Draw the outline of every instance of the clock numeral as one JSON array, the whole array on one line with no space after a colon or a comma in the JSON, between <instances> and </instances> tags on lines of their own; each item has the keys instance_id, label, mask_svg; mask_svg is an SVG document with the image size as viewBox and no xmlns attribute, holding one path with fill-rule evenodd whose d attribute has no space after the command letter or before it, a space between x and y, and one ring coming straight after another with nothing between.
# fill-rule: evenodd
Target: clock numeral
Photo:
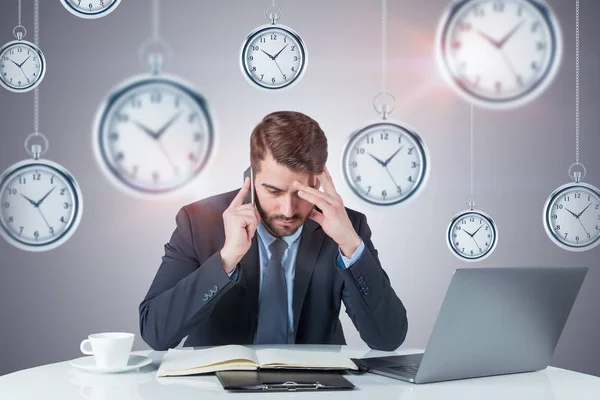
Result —
<instances>
[{"instance_id":1,"label":"clock numeral","mask_svg":"<svg viewBox=\"0 0 600 400\"><path fill-rule=\"evenodd\" d=\"M160 103L162 100L162 93L157 91L152 93L150 99L151 103Z\"/></svg>"},{"instance_id":2,"label":"clock numeral","mask_svg":"<svg viewBox=\"0 0 600 400\"><path fill-rule=\"evenodd\" d=\"M557 214L553 214L551 218L555 220L558 218Z\"/></svg>"},{"instance_id":3,"label":"clock numeral","mask_svg":"<svg viewBox=\"0 0 600 400\"><path fill-rule=\"evenodd\" d=\"M401 186L397 186L397 192L398 194L402 194L402 191Z\"/></svg>"},{"instance_id":4,"label":"clock numeral","mask_svg":"<svg viewBox=\"0 0 600 400\"><path fill-rule=\"evenodd\" d=\"M13 216L9 216L7 222L8 223L12 223L14 222L14 218Z\"/></svg>"},{"instance_id":5,"label":"clock numeral","mask_svg":"<svg viewBox=\"0 0 600 400\"><path fill-rule=\"evenodd\" d=\"M461 220L461 222L463 225L467 223L465 219Z\"/></svg>"},{"instance_id":6,"label":"clock numeral","mask_svg":"<svg viewBox=\"0 0 600 400\"><path fill-rule=\"evenodd\" d=\"M61 216L60 221L60 222L65 223L66 223L65 217L63 216Z\"/></svg>"},{"instance_id":7,"label":"clock numeral","mask_svg":"<svg viewBox=\"0 0 600 400\"><path fill-rule=\"evenodd\" d=\"M485 229L486 231L489 230L489 226L486 226Z\"/></svg>"},{"instance_id":8,"label":"clock numeral","mask_svg":"<svg viewBox=\"0 0 600 400\"><path fill-rule=\"evenodd\" d=\"M255 72L257 69L256 65L255 67L254 65L251 70L253 72Z\"/></svg>"},{"instance_id":9,"label":"clock numeral","mask_svg":"<svg viewBox=\"0 0 600 400\"><path fill-rule=\"evenodd\" d=\"M500 81L496 81L495 86L496 92L499 93L502 91L502 83Z\"/></svg>"},{"instance_id":10,"label":"clock numeral","mask_svg":"<svg viewBox=\"0 0 600 400\"><path fill-rule=\"evenodd\" d=\"M452 233L452 238L456 238L457 236L457 235L455 232L453 235Z\"/></svg>"},{"instance_id":11,"label":"clock numeral","mask_svg":"<svg viewBox=\"0 0 600 400\"><path fill-rule=\"evenodd\" d=\"M17 194L17 190L13 188L7 188L8 194L11 195L15 195Z\"/></svg>"},{"instance_id":12,"label":"clock numeral","mask_svg":"<svg viewBox=\"0 0 600 400\"><path fill-rule=\"evenodd\" d=\"M69 204L68 202L64 202L63 204L63 208L66 209L68 209L70 205Z\"/></svg>"},{"instance_id":13,"label":"clock numeral","mask_svg":"<svg viewBox=\"0 0 600 400\"><path fill-rule=\"evenodd\" d=\"M8 202L4 202L3 204L3 208L8 209L10 207L10 203Z\"/></svg>"},{"instance_id":14,"label":"clock numeral","mask_svg":"<svg viewBox=\"0 0 600 400\"><path fill-rule=\"evenodd\" d=\"M294 56L294 61L298 61L299 59L299 57L298 56Z\"/></svg>"},{"instance_id":15,"label":"clock numeral","mask_svg":"<svg viewBox=\"0 0 600 400\"><path fill-rule=\"evenodd\" d=\"M296 71L294 66L292 66L291 71L294 72Z\"/></svg>"},{"instance_id":16,"label":"clock numeral","mask_svg":"<svg viewBox=\"0 0 600 400\"><path fill-rule=\"evenodd\" d=\"M271 40L277 40L277 35L275 34L271 34L270 36Z\"/></svg>"},{"instance_id":17,"label":"clock numeral","mask_svg":"<svg viewBox=\"0 0 600 400\"><path fill-rule=\"evenodd\" d=\"M576 199L577 199L581 198L581 194L578 192L576 192L574 196Z\"/></svg>"},{"instance_id":18,"label":"clock numeral","mask_svg":"<svg viewBox=\"0 0 600 400\"><path fill-rule=\"evenodd\" d=\"M297 46L293 45L291 47L291 51L295 51L296 47Z\"/></svg>"},{"instance_id":19,"label":"clock numeral","mask_svg":"<svg viewBox=\"0 0 600 400\"><path fill-rule=\"evenodd\" d=\"M363 148L355 148L355 149L358 155L359 154L365 154L365 149Z\"/></svg>"},{"instance_id":20,"label":"clock numeral","mask_svg":"<svg viewBox=\"0 0 600 400\"><path fill-rule=\"evenodd\" d=\"M60 195L63 196L64 196L67 189L66 188L62 188L60 191Z\"/></svg>"},{"instance_id":21,"label":"clock numeral","mask_svg":"<svg viewBox=\"0 0 600 400\"><path fill-rule=\"evenodd\" d=\"M53 235L55 234L54 229L53 227L49 227L49 232L52 236Z\"/></svg>"},{"instance_id":22,"label":"clock numeral","mask_svg":"<svg viewBox=\"0 0 600 400\"><path fill-rule=\"evenodd\" d=\"M555 204L556 208L558 209L562 209L564 208L562 204Z\"/></svg>"},{"instance_id":23,"label":"clock numeral","mask_svg":"<svg viewBox=\"0 0 600 400\"><path fill-rule=\"evenodd\" d=\"M263 37L261 37L260 40L261 43L266 43L266 39Z\"/></svg>"},{"instance_id":24,"label":"clock numeral","mask_svg":"<svg viewBox=\"0 0 600 400\"><path fill-rule=\"evenodd\" d=\"M264 78L264 74L261 74L260 78L261 82Z\"/></svg>"},{"instance_id":25,"label":"clock numeral","mask_svg":"<svg viewBox=\"0 0 600 400\"><path fill-rule=\"evenodd\" d=\"M252 50L254 51L258 51L260 49L259 46L252 46Z\"/></svg>"},{"instance_id":26,"label":"clock numeral","mask_svg":"<svg viewBox=\"0 0 600 400\"><path fill-rule=\"evenodd\" d=\"M194 136L194 141L197 142L201 142L204 137L205 136L201 133L195 133Z\"/></svg>"},{"instance_id":27,"label":"clock numeral","mask_svg":"<svg viewBox=\"0 0 600 400\"><path fill-rule=\"evenodd\" d=\"M372 186L368 186L367 189L367 194L369 194L372 188Z\"/></svg>"},{"instance_id":28,"label":"clock numeral","mask_svg":"<svg viewBox=\"0 0 600 400\"><path fill-rule=\"evenodd\" d=\"M460 21L458 24L458 29L460 29L462 31L468 31L472 29L472 24L468 22L464 21Z\"/></svg>"},{"instance_id":29,"label":"clock numeral","mask_svg":"<svg viewBox=\"0 0 600 400\"><path fill-rule=\"evenodd\" d=\"M41 179L41 174L36 172L33 175L33 180L35 180L40 181Z\"/></svg>"},{"instance_id":30,"label":"clock numeral","mask_svg":"<svg viewBox=\"0 0 600 400\"><path fill-rule=\"evenodd\" d=\"M373 138L369 136L368 135L366 140L367 144L373 144L374 142L374 138Z\"/></svg>"},{"instance_id":31,"label":"clock numeral","mask_svg":"<svg viewBox=\"0 0 600 400\"><path fill-rule=\"evenodd\" d=\"M564 201L570 201L570 196L565 195L564 197Z\"/></svg>"},{"instance_id":32,"label":"clock numeral","mask_svg":"<svg viewBox=\"0 0 600 400\"><path fill-rule=\"evenodd\" d=\"M283 42L286 43L287 43L287 38L285 35L284 38Z\"/></svg>"},{"instance_id":33,"label":"clock numeral","mask_svg":"<svg viewBox=\"0 0 600 400\"><path fill-rule=\"evenodd\" d=\"M524 9L523 5L520 5L518 8L517 12L517 16L520 17L522 16Z\"/></svg>"},{"instance_id":34,"label":"clock numeral","mask_svg":"<svg viewBox=\"0 0 600 400\"><path fill-rule=\"evenodd\" d=\"M491 234L487 234L487 237L488 239L491 238Z\"/></svg>"},{"instance_id":35,"label":"clock numeral","mask_svg":"<svg viewBox=\"0 0 600 400\"><path fill-rule=\"evenodd\" d=\"M576 236L575 239L577 243L579 242L580 238L579 236Z\"/></svg>"},{"instance_id":36,"label":"clock numeral","mask_svg":"<svg viewBox=\"0 0 600 400\"><path fill-rule=\"evenodd\" d=\"M560 229L560 225L557 225L555 228L556 231L559 231Z\"/></svg>"},{"instance_id":37,"label":"clock numeral","mask_svg":"<svg viewBox=\"0 0 600 400\"><path fill-rule=\"evenodd\" d=\"M284 81L287 81L287 75L284 74L283 77Z\"/></svg>"},{"instance_id":38,"label":"clock numeral","mask_svg":"<svg viewBox=\"0 0 600 400\"><path fill-rule=\"evenodd\" d=\"M531 64L531 68L536 71L540 70L539 69L539 66L536 61L533 61Z\"/></svg>"},{"instance_id":39,"label":"clock numeral","mask_svg":"<svg viewBox=\"0 0 600 400\"><path fill-rule=\"evenodd\" d=\"M485 246L488 246L489 248L489 242L487 242L486 241Z\"/></svg>"},{"instance_id":40,"label":"clock numeral","mask_svg":"<svg viewBox=\"0 0 600 400\"><path fill-rule=\"evenodd\" d=\"M568 235L568 233L565 233L564 235L564 239L566 239Z\"/></svg>"},{"instance_id":41,"label":"clock numeral","mask_svg":"<svg viewBox=\"0 0 600 400\"><path fill-rule=\"evenodd\" d=\"M156 171L154 172L153 172L152 176L153 180L155 183L159 181L160 177L159 173Z\"/></svg>"},{"instance_id":42,"label":"clock numeral","mask_svg":"<svg viewBox=\"0 0 600 400\"><path fill-rule=\"evenodd\" d=\"M116 154L115 161L117 162L121 162L124 158L124 153L120 152Z\"/></svg>"},{"instance_id":43,"label":"clock numeral","mask_svg":"<svg viewBox=\"0 0 600 400\"><path fill-rule=\"evenodd\" d=\"M273 77L271 80L272 83L275 84L276 79Z\"/></svg>"},{"instance_id":44,"label":"clock numeral","mask_svg":"<svg viewBox=\"0 0 600 400\"><path fill-rule=\"evenodd\" d=\"M382 140L388 140L389 138L389 134L386 132L382 132L381 135L380 134Z\"/></svg>"},{"instance_id":45,"label":"clock numeral","mask_svg":"<svg viewBox=\"0 0 600 400\"><path fill-rule=\"evenodd\" d=\"M591 234L589 233L587 233L587 238L590 239L591 239Z\"/></svg>"},{"instance_id":46,"label":"clock numeral","mask_svg":"<svg viewBox=\"0 0 600 400\"><path fill-rule=\"evenodd\" d=\"M413 169L417 167L417 166L421 164L419 164L416 162L412 162L411 164L411 168L413 168Z\"/></svg>"},{"instance_id":47,"label":"clock numeral","mask_svg":"<svg viewBox=\"0 0 600 400\"><path fill-rule=\"evenodd\" d=\"M473 255L474 254L473 250L470 250L470 255Z\"/></svg>"},{"instance_id":48,"label":"clock numeral","mask_svg":"<svg viewBox=\"0 0 600 400\"><path fill-rule=\"evenodd\" d=\"M55 175L52 175L51 180L51 182L49 183L54 184L54 181Z\"/></svg>"},{"instance_id":49,"label":"clock numeral","mask_svg":"<svg viewBox=\"0 0 600 400\"><path fill-rule=\"evenodd\" d=\"M359 183L357 182L361 182L361 176L359 175L357 175L355 181L353 182Z\"/></svg>"},{"instance_id":50,"label":"clock numeral","mask_svg":"<svg viewBox=\"0 0 600 400\"><path fill-rule=\"evenodd\" d=\"M119 138L119 133L115 132L112 132L109 136L109 140L113 142L117 141Z\"/></svg>"},{"instance_id":51,"label":"clock numeral","mask_svg":"<svg viewBox=\"0 0 600 400\"><path fill-rule=\"evenodd\" d=\"M20 228L19 235L21 235L24 229L24 227L22 226L18 227Z\"/></svg>"},{"instance_id":52,"label":"clock numeral","mask_svg":"<svg viewBox=\"0 0 600 400\"><path fill-rule=\"evenodd\" d=\"M190 124L193 123L194 119L196 119L198 117L198 113L192 113L191 115L190 113L188 120Z\"/></svg>"},{"instance_id":53,"label":"clock numeral","mask_svg":"<svg viewBox=\"0 0 600 400\"><path fill-rule=\"evenodd\" d=\"M198 158L197 158L196 154L195 154L191 152L188 155L189 162L190 161L194 163L198 162Z\"/></svg>"},{"instance_id":54,"label":"clock numeral","mask_svg":"<svg viewBox=\"0 0 600 400\"><path fill-rule=\"evenodd\" d=\"M475 17L483 17L485 14L484 10L478 6L475 6L473 10Z\"/></svg>"},{"instance_id":55,"label":"clock numeral","mask_svg":"<svg viewBox=\"0 0 600 400\"><path fill-rule=\"evenodd\" d=\"M531 32L536 32L538 29L540 25L540 23L541 22L537 21L536 22L532 24L531 28Z\"/></svg>"},{"instance_id":56,"label":"clock numeral","mask_svg":"<svg viewBox=\"0 0 600 400\"><path fill-rule=\"evenodd\" d=\"M254 59L252 55L251 55L246 58L250 61L252 61Z\"/></svg>"},{"instance_id":57,"label":"clock numeral","mask_svg":"<svg viewBox=\"0 0 600 400\"><path fill-rule=\"evenodd\" d=\"M19 178L19 184L26 184L26 178L20 177Z\"/></svg>"},{"instance_id":58,"label":"clock numeral","mask_svg":"<svg viewBox=\"0 0 600 400\"><path fill-rule=\"evenodd\" d=\"M37 231L35 231L34 234L35 239L37 240L39 237L39 232Z\"/></svg>"},{"instance_id":59,"label":"clock numeral","mask_svg":"<svg viewBox=\"0 0 600 400\"><path fill-rule=\"evenodd\" d=\"M600 225L596 225L595 229L599 231L600 231Z\"/></svg>"},{"instance_id":60,"label":"clock numeral","mask_svg":"<svg viewBox=\"0 0 600 400\"><path fill-rule=\"evenodd\" d=\"M413 147L412 147L408 149L408 155L412 155L413 152L415 148Z\"/></svg>"},{"instance_id":61,"label":"clock numeral","mask_svg":"<svg viewBox=\"0 0 600 400\"><path fill-rule=\"evenodd\" d=\"M521 75L517 75L516 80L517 80L517 84L521 87L525 86L524 85L524 82L522 77Z\"/></svg>"},{"instance_id":62,"label":"clock numeral","mask_svg":"<svg viewBox=\"0 0 600 400\"><path fill-rule=\"evenodd\" d=\"M455 230L459 231L460 230L462 229L458 224L455 228Z\"/></svg>"},{"instance_id":63,"label":"clock numeral","mask_svg":"<svg viewBox=\"0 0 600 400\"><path fill-rule=\"evenodd\" d=\"M131 101L131 107L134 108L141 108L142 104L141 100L138 99L134 96L132 96Z\"/></svg>"},{"instance_id":64,"label":"clock numeral","mask_svg":"<svg viewBox=\"0 0 600 400\"><path fill-rule=\"evenodd\" d=\"M350 163L351 167L356 168L357 166L357 161L353 161Z\"/></svg>"},{"instance_id":65,"label":"clock numeral","mask_svg":"<svg viewBox=\"0 0 600 400\"><path fill-rule=\"evenodd\" d=\"M600 209L600 204L596 204L598 205L595 205L595 209L597 210Z\"/></svg>"},{"instance_id":66,"label":"clock numeral","mask_svg":"<svg viewBox=\"0 0 600 400\"><path fill-rule=\"evenodd\" d=\"M537 50L540 51L544 50L545 48L545 43L543 42L537 42L536 47Z\"/></svg>"},{"instance_id":67,"label":"clock numeral","mask_svg":"<svg viewBox=\"0 0 600 400\"><path fill-rule=\"evenodd\" d=\"M134 165L132 168L132 172L131 173L132 177L136 177L139 170L139 166L138 165Z\"/></svg>"},{"instance_id":68,"label":"clock numeral","mask_svg":"<svg viewBox=\"0 0 600 400\"><path fill-rule=\"evenodd\" d=\"M469 220L469 222L474 222L475 220L475 218L474 217L470 217Z\"/></svg>"},{"instance_id":69,"label":"clock numeral","mask_svg":"<svg viewBox=\"0 0 600 400\"><path fill-rule=\"evenodd\" d=\"M414 182L411 175L410 177L409 175L408 180L408 181L412 183L413 182Z\"/></svg>"},{"instance_id":70,"label":"clock numeral","mask_svg":"<svg viewBox=\"0 0 600 400\"><path fill-rule=\"evenodd\" d=\"M503 1L495 1L493 5L493 10L497 12L503 12L505 9L505 5Z\"/></svg>"},{"instance_id":71,"label":"clock numeral","mask_svg":"<svg viewBox=\"0 0 600 400\"><path fill-rule=\"evenodd\" d=\"M385 190L383 190L381 194L382 194L383 200L384 198L384 201L387 196L387 191Z\"/></svg>"},{"instance_id":72,"label":"clock numeral","mask_svg":"<svg viewBox=\"0 0 600 400\"><path fill-rule=\"evenodd\" d=\"M129 121L129 115L124 113L116 113L115 115L115 119L116 121L121 123L125 123Z\"/></svg>"}]
</instances>

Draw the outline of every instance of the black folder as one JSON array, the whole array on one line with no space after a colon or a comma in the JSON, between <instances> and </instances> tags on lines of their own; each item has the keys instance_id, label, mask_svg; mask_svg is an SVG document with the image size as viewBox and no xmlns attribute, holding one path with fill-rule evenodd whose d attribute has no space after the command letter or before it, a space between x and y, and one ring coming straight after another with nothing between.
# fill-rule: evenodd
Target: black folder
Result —
<instances>
[{"instance_id":1,"label":"black folder","mask_svg":"<svg viewBox=\"0 0 600 400\"><path fill-rule=\"evenodd\" d=\"M343 377L340 372L322 371L274 370L260 370L256 371L218 371L216 374L224 389L231 391L256 392L285 391L310 391L333 390L351 390L355 388L353 384Z\"/></svg>"}]
</instances>

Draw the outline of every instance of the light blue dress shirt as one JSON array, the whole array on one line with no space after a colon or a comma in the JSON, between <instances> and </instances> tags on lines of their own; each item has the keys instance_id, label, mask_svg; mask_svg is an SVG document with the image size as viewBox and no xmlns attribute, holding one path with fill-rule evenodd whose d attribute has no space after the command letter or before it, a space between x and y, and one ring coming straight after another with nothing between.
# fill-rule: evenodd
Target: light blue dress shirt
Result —
<instances>
[{"instance_id":1,"label":"light blue dress shirt","mask_svg":"<svg viewBox=\"0 0 600 400\"><path fill-rule=\"evenodd\" d=\"M287 243L288 247L285 251L282 258L282 263L284 270L286 284L288 303L288 323L289 331L293 332L293 289L295 273L295 264L300 241L300 237L303 229L303 224L293 235L280 237ZM262 289L263 276L271 254L269 247L277 238L270 234L261 221L257 227L260 265L259 294ZM351 257L344 256L338 247L339 254L336 267L340 269L350 268L361 256L365 246L361 239L360 245ZM228 275L232 280L237 281L238 270L237 267Z\"/></svg>"}]
</instances>

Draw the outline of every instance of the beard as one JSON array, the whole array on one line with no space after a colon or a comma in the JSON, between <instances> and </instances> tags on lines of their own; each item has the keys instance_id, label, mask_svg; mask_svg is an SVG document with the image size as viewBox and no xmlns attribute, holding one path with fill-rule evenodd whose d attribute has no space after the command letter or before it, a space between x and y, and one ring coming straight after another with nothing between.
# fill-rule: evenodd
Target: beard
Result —
<instances>
[{"instance_id":1,"label":"beard","mask_svg":"<svg viewBox=\"0 0 600 400\"><path fill-rule=\"evenodd\" d=\"M272 235L278 238L291 235L297 231L304 223L307 217L303 218L297 214L295 214L290 218L287 217L281 214L277 214L267 215L260 205L257 200L256 207L261 217L261 219L263 224ZM287 226L277 224L278 219L279 220L293 223L293 225Z\"/></svg>"}]
</instances>

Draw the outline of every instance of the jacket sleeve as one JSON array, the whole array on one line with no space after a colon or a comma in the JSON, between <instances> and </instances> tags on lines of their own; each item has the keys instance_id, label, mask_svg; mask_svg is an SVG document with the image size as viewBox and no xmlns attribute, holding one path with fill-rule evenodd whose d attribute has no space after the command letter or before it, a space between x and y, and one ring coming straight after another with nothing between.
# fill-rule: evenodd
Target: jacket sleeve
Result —
<instances>
[{"instance_id":1,"label":"jacket sleeve","mask_svg":"<svg viewBox=\"0 0 600 400\"><path fill-rule=\"evenodd\" d=\"M176 228L170 240L165 246L165 253L158 271L145 298L139 306L140 333L145 342L154 350L165 350L177 346L188 333L191 327L201 323L208 315L222 296L226 295L227 291L237 283L229 278L222 267L219 251L211 255L200 265L193 245L194 239L189 217L186 210L182 207L176 217Z\"/></svg>"},{"instance_id":2,"label":"jacket sleeve","mask_svg":"<svg viewBox=\"0 0 600 400\"><path fill-rule=\"evenodd\" d=\"M392 288L388 277L382 267L378 258L378 253L371 240L371 231L366 221L366 217L362 214L356 230L366 246L358 260L350 267L339 271L344 280L342 296L346 311L362 338L371 349L390 351L397 349L405 340L408 328L407 314L405 307Z\"/></svg>"}]
</instances>

